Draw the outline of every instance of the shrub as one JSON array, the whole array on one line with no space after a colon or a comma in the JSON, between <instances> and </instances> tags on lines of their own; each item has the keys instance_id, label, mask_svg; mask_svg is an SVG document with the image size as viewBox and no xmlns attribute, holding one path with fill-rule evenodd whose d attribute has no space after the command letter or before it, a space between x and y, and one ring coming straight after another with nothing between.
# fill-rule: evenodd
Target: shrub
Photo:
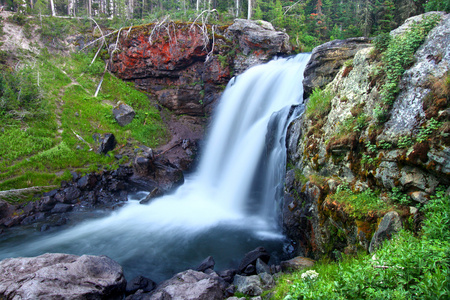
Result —
<instances>
[{"instance_id":1,"label":"shrub","mask_svg":"<svg viewBox=\"0 0 450 300\"><path fill-rule=\"evenodd\" d=\"M338 262L320 261L312 268L318 275L315 280L303 280L302 275L309 271L303 270L281 276L277 282L277 286L273 294L273 299L407 299L447 299L450 292L450 274L449 270L450 256L450 216L448 208L450 207L450 199L441 187L425 207L425 215L426 219L423 223L422 235L416 236L410 232L403 230L390 240L385 242L381 248L372 256L365 254L354 257L345 256Z\"/></svg>"}]
</instances>

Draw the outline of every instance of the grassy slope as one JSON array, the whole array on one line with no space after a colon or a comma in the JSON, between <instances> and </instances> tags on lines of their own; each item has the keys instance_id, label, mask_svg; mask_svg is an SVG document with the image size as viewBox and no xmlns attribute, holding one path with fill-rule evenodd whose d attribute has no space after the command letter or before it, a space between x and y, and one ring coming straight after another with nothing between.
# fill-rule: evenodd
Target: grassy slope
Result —
<instances>
[{"instance_id":1,"label":"grassy slope","mask_svg":"<svg viewBox=\"0 0 450 300\"><path fill-rule=\"evenodd\" d=\"M117 167L119 163L127 162L126 157L119 161L115 160L114 155L124 148L130 149L141 144L151 147L156 147L167 140L167 130L161 119L158 111L146 95L134 89L132 85L121 81L110 74L106 73L98 97L93 97L105 67L104 61L98 59L89 67L92 57L83 53L66 56L51 54L44 51L36 58L36 62L20 70L29 74L27 85L38 85L39 93L44 96L39 100L39 113L33 112L37 107L27 108L23 106L0 115L0 190L24 188L35 186L57 185L62 180L70 178L70 170L85 172ZM117 149L109 157L97 154L93 134L113 133L118 141ZM112 114L112 107L119 101L129 104L136 110L136 116L132 123L124 127L119 126L115 121ZM80 140L77 135L85 140ZM22 199L12 199L18 201Z\"/></svg>"}]
</instances>

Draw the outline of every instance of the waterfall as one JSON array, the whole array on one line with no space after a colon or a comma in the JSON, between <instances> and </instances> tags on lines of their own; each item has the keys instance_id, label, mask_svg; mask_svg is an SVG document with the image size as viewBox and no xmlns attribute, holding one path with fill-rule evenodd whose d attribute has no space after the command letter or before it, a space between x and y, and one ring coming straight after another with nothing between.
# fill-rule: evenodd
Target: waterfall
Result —
<instances>
[{"instance_id":1,"label":"waterfall","mask_svg":"<svg viewBox=\"0 0 450 300\"><path fill-rule=\"evenodd\" d=\"M153 200L149 205L140 205L138 200L147 194L143 192L131 197L124 207L106 217L86 221L72 228L42 236L25 236L19 243L17 236L8 242L2 241L0 248L0 259L7 257L37 255L47 252L61 252L77 254L109 255L124 267L126 276L144 275L156 281L162 280L181 270L195 267L201 260L210 255L214 257L218 268L232 268L245 253L262 244L275 255L281 255L284 238L276 224L276 200L282 196L286 157L285 136L287 124L303 109L302 88L303 71L309 58L309 54L301 54L291 58L274 60L266 64L254 67L230 81L220 100L198 171L186 179L185 184L172 194Z\"/></svg>"}]
</instances>

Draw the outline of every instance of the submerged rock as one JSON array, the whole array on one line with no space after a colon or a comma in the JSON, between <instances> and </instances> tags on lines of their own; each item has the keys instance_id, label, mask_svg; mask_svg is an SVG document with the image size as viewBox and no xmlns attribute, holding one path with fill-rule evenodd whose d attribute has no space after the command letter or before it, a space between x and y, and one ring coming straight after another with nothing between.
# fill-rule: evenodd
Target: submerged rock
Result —
<instances>
[{"instance_id":1,"label":"submerged rock","mask_svg":"<svg viewBox=\"0 0 450 300\"><path fill-rule=\"evenodd\" d=\"M0 298L11 299L122 299L125 291L126 282L121 266L111 259L105 256L93 256L87 255L79 256L64 254L46 254L33 258L16 258L6 259L0 262Z\"/></svg>"}]
</instances>

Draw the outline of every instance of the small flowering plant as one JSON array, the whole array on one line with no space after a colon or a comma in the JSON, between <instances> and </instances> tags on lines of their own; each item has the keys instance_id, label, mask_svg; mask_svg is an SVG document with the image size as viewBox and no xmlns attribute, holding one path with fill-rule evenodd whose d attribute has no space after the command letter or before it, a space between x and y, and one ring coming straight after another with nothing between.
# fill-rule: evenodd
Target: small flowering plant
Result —
<instances>
[{"instance_id":1,"label":"small flowering plant","mask_svg":"<svg viewBox=\"0 0 450 300\"><path fill-rule=\"evenodd\" d=\"M307 271L303 273L302 272L301 278L304 280L313 280L317 279L319 275L316 271L312 270L309 270Z\"/></svg>"}]
</instances>

